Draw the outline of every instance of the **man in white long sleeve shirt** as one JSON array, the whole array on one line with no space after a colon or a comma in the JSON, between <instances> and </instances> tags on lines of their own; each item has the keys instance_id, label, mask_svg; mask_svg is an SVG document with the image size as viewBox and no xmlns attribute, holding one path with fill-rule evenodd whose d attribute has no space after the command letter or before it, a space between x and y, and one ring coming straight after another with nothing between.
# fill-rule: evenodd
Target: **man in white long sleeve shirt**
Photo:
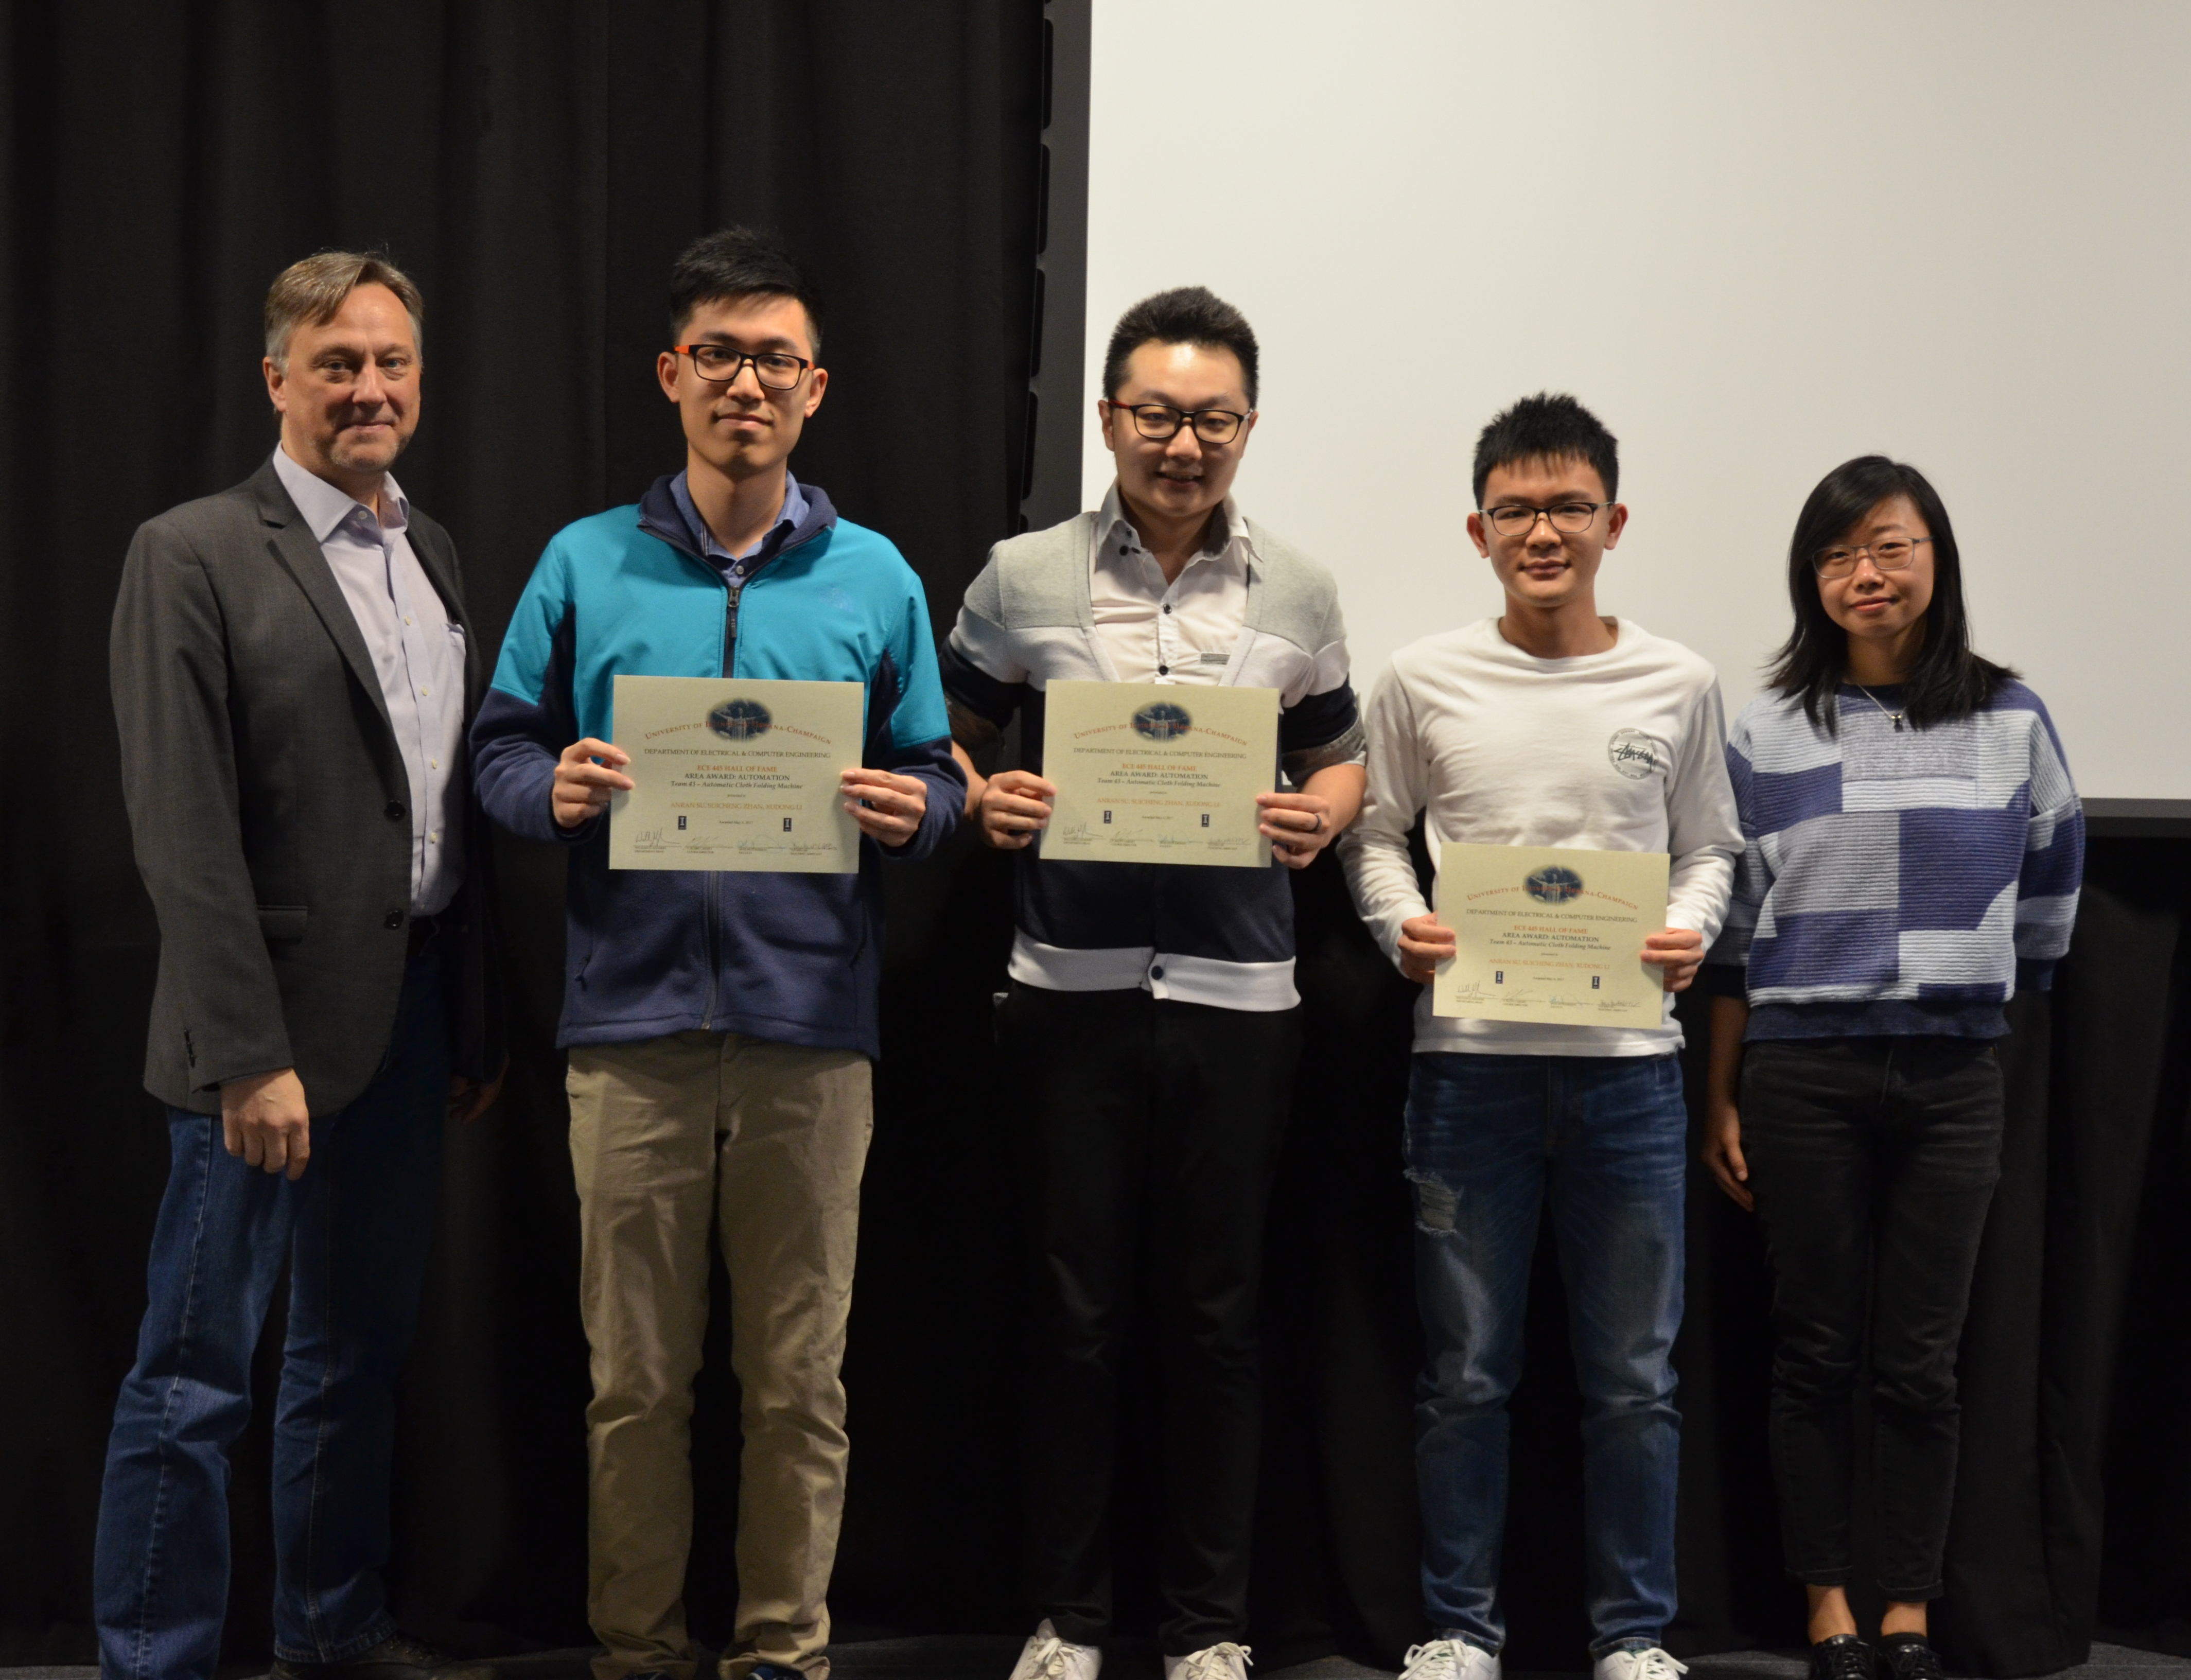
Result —
<instances>
[{"instance_id":1,"label":"man in white long sleeve shirt","mask_svg":"<svg viewBox=\"0 0 2191 1680\"><path fill-rule=\"evenodd\" d=\"M1437 1637L1412 1654L1408 1680L1497 1680L1505 1626L1496 1581L1507 1490L1508 1398L1519 1376L1528 1272L1541 1210L1550 1206L1568 1297L1584 1419L1589 1606L1597 1680L1674 1680L1660 1637L1676 1607L1673 1553L1679 1435L1670 1355L1682 1313L1687 1125L1671 994L1687 987L1725 916L1741 839L1724 759L1722 704L1713 670L1690 650L1596 612L1595 576L1625 526L1613 436L1573 397L1539 396L1518 402L1485 427L1477 449L1470 534L1506 592L1503 616L1426 638L1398 652L1367 708L1369 787L1359 820L1340 850L1359 912L1405 975L1426 985L1419 1003L1407 1119L1407 1169L1416 1206L1417 1294L1429 1354L1417 1413L1426 1609ZM1454 940L1428 908L1407 849L1410 828L1425 812L1433 860L1444 842L1670 852L1669 925L1640 954L1664 973L1667 1010L1654 1027L1577 1027L1434 1017L1428 984Z\"/></svg>"}]
</instances>

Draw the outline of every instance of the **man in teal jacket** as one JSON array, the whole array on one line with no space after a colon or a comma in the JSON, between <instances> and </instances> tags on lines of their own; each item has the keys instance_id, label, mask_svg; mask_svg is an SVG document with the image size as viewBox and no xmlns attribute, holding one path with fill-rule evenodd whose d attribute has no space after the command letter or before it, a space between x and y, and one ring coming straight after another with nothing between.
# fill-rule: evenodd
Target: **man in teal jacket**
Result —
<instances>
[{"instance_id":1,"label":"man in teal jacket","mask_svg":"<svg viewBox=\"0 0 2191 1680\"><path fill-rule=\"evenodd\" d=\"M927 856L964 808L922 584L890 541L839 518L824 493L791 476L786 462L827 385L816 289L798 260L774 240L733 227L697 241L672 271L671 339L657 373L687 436L687 465L640 500L572 524L552 538L518 606L473 735L479 794L492 817L518 834L570 845L566 992L560 1042L569 1048L572 1153L582 1213L582 1300L595 1391L589 1409L589 1621L603 1644L596 1680L693 1672L681 1597L692 1529L688 1421L708 1309L709 1229L717 1223L732 1290L732 1364L742 1389L744 1440L738 1510L739 1609L724 1679L828 1674L826 1590L838 1536L846 1456L841 1364L878 1039L881 860ZM863 765L842 774L846 806L863 834L857 874L610 870L606 811L629 758L611 743L617 675L859 681L867 689Z\"/></svg>"}]
</instances>

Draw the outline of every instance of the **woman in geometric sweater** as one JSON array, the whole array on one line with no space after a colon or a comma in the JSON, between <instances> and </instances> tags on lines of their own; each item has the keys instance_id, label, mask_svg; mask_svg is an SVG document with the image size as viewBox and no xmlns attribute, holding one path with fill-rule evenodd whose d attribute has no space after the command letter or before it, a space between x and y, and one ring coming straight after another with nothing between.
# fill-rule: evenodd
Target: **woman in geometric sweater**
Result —
<instances>
[{"instance_id":1,"label":"woman in geometric sweater","mask_svg":"<svg viewBox=\"0 0 2191 1680\"><path fill-rule=\"evenodd\" d=\"M1926 1637L1926 1604L1938 1595L1957 1452L1956 1350L1988 1205L2000 1170L2003 1006L2018 986L2044 990L2069 943L2083 863L2082 812L2052 720L2034 692L1970 648L1956 542L1939 496L1915 468L1871 455L1844 463L1816 487L1798 518L1788 564L1795 624L1763 692L1738 717L1727 750L1745 842L1729 917L1703 974L1714 995L1704 1159L1722 1189L1762 1219L1774 1270L1771 1444L1789 1574L1807 1587L1813 1679L1931 1680L1941 1671ZM1887 1610L1876 1652L1861 1638L1846 1595L1854 1455L1852 1392L1866 1325L1868 1279L1875 1548Z\"/></svg>"}]
</instances>

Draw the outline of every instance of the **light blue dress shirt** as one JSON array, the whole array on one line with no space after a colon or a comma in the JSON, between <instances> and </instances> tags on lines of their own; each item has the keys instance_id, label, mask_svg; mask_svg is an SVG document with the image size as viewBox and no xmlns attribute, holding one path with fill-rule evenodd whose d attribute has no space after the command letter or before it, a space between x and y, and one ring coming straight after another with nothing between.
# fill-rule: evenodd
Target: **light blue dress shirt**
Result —
<instances>
[{"instance_id":1,"label":"light blue dress shirt","mask_svg":"<svg viewBox=\"0 0 2191 1680\"><path fill-rule=\"evenodd\" d=\"M810 505L796 479L787 469L783 498L777 520L740 555L731 555L716 538L699 513L689 489L687 472L680 471L671 480L671 494L692 533L702 544L703 555L723 572L733 593L739 589L754 571L771 558L808 515Z\"/></svg>"},{"instance_id":2,"label":"light blue dress shirt","mask_svg":"<svg viewBox=\"0 0 2191 1680\"><path fill-rule=\"evenodd\" d=\"M277 446L272 464L340 585L370 656L408 778L413 849L410 912L416 918L446 909L463 880L463 814L467 787L464 755L465 641L407 541L408 503L392 476L384 480L381 514L299 465Z\"/></svg>"}]
</instances>

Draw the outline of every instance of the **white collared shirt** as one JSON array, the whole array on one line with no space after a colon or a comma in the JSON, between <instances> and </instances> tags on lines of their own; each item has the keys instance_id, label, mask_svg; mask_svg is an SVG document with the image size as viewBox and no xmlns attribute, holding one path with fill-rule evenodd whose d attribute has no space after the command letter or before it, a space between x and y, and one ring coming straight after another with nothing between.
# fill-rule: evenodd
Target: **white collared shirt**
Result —
<instances>
[{"instance_id":1,"label":"white collared shirt","mask_svg":"<svg viewBox=\"0 0 2191 1680\"><path fill-rule=\"evenodd\" d=\"M416 917L435 914L449 905L462 880L465 640L407 541L408 503L392 476L383 481L382 515L298 464L277 446L272 462L340 586L370 656L409 783L413 855L410 914Z\"/></svg>"},{"instance_id":2,"label":"white collared shirt","mask_svg":"<svg viewBox=\"0 0 2191 1680\"><path fill-rule=\"evenodd\" d=\"M1209 529L1217 544L1196 555L1170 583L1128 518L1115 481L1098 509L1090 553L1090 597L1096 634L1118 681L1221 686L1244 629L1253 557L1252 538L1235 502L1227 497ZM1256 1011L1285 1010L1298 1004L1291 962L1252 963L1213 960L1147 948L1063 948L1044 944L1016 929L1007 971L1014 980L1049 989L1073 991L1140 988L1161 999Z\"/></svg>"},{"instance_id":3,"label":"white collared shirt","mask_svg":"<svg viewBox=\"0 0 2191 1680\"><path fill-rule=\"evenodd\" d=\"M1193 556L1169 584L1127 516L1115 481L1098 511L1090 559L1090 600L1096 633L1120 682L1218 685L1244 626L1253 547L1246 523L1229 496L1216 512L1211 529L1218 544Z\"/></svg>"}]
</instances>

